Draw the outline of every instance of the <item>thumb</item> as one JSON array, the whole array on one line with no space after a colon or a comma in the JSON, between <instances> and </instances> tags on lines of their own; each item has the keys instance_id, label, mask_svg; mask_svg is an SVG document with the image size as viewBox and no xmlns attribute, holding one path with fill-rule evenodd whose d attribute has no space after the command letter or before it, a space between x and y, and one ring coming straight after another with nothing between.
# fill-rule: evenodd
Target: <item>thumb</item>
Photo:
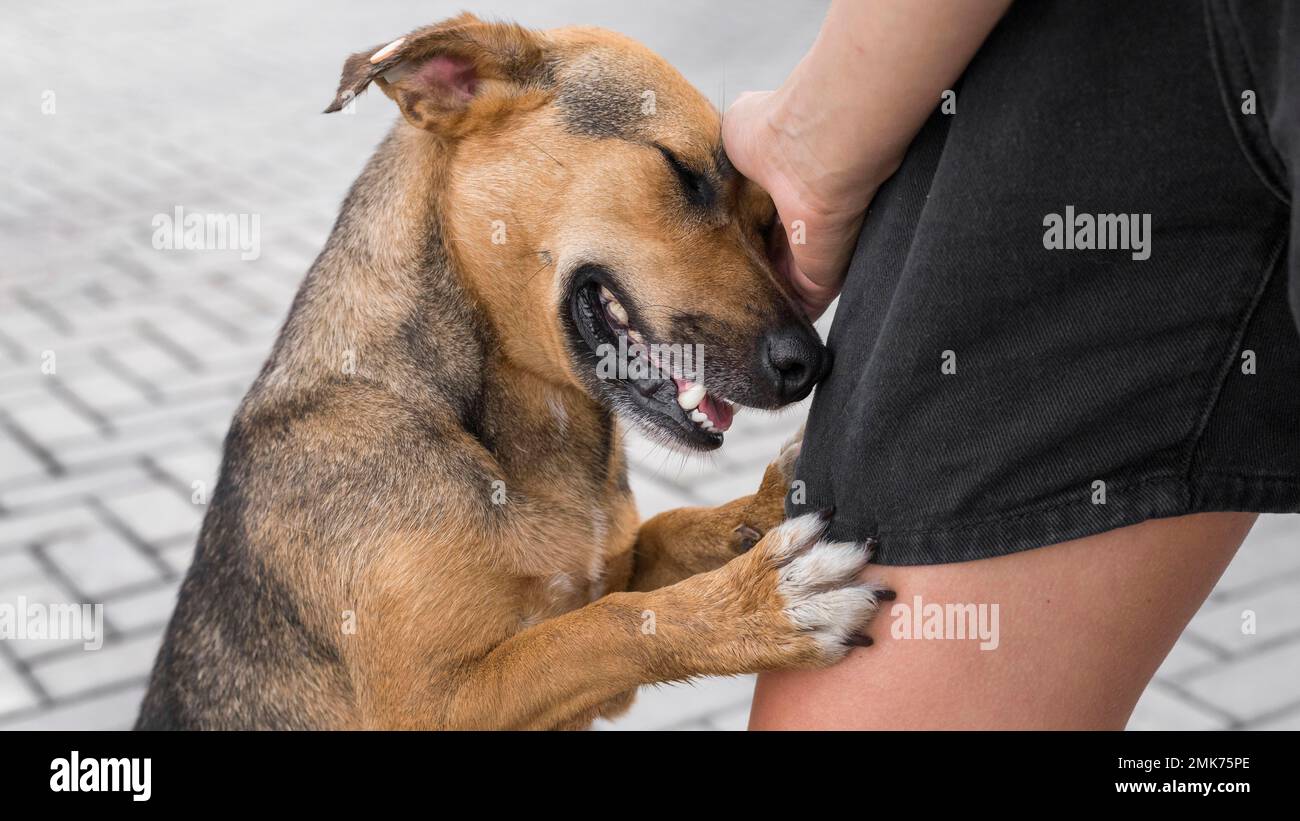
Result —
<instances>
[{"instance_id":1,"label":"thumb","mask_svg":"<svg viewBox=\"0 0 1300 821\"><path fill-rule=\"evenodd\" d=\"M810 275L801 265L799 259L793 252L790 235L784 224L779 221L773 228L769 243L769 258L778 276L786 282L810 319L814 321L822 315L837 296L842 283L842 278L834 278L829 282Z\"/></svg>"},{"instance_id":2,"label":"thumb","mask_svg":"<svg viewBox=\"0 0 1300 821\"><path fill-rule=\"evenodd\" d=\"M785 246L789 270L784 272L791 285L804 301L816 311L809 311L814 318L824 312L840 291L863 221L864 214L853 214L833 217L825 216L802 218L792 212L791 208L782 209L778 202L780 243Z\"/></svg>"}]
</instances>

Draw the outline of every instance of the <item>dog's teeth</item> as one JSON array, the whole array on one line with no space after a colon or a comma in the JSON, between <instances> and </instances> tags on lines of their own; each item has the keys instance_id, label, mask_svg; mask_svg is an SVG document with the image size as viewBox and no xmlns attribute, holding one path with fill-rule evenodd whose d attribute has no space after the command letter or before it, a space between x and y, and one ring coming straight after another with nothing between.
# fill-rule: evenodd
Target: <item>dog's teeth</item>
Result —
<instances>
[{"instance_id":1,"label":"dog's teeth","mask_svg":"<svg viewBox=\"0 0 1300 821\"><path fill-rule=\"evenodd\" d=\"M737 407L737 403L731 400L719 397L726 405L733 409Z\"/></svg>"},{"instance_id":2,"label":"dog's teeth","mask_svg":"<svg viewBox=\"0 0 1300 821\"><path fill-rule=\"evenodd\" d=\"M694 422L703 423L708 421L707 415L698 410L691 410L690 417Z\"/></svg>"},{"instance_id":3,"label":"dog's teeth","mask_svg":"<svg viewBox=\"0 0 1300 821\"><path fill-rule=\"evenodd\" d=\"M607 288L602 285L599 289L599 295L602 302L609 313L618 321L623 324L627 323L628 317L626 311L621 304Z\"/></svg>"},{"instance_id":4,"label":"dog's teeth","mask_svg":"<svg viewBox=\"0 0 1300 821\"><path fill-rule=\"evenodd\" d=\"M698 407L707 393L706 389L703 385L693 384L688 388L680 392L677 397L677 401L680 407L684 410L693 410Z\"/></svg>"}]
</instances>

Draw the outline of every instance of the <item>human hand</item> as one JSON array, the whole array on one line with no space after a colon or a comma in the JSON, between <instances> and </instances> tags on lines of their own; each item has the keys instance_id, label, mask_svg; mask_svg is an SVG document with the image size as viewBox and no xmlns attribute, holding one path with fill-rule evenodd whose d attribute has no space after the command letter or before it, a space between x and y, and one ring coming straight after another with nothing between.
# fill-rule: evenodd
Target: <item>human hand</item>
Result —
<instances>
[{"instance_id":1,"label":"human hand","mask_svg":"<svg viewBox=\"0 0 1300 821\"><path fill-rule=\"evenodd\" d=\"M769 239L769 257L778 274L787 281L811 319L821 316L838 295L867 209L879 183L893 171L897 163L885 158L871 163L825 162L824 156L843 158L853 155L827 144L842 137L831 133L808 134L820 124L810 122L790 123L780 92L745 93L730 106L723 119L723 143L729 159L739 172L765 189L773 199L779 218ZM842 136L861 140L861 130L850 123L851 132Z\"/></svg>"},{"instance_id":2,"label":"human hand","mask_svg":"<svg viewBox=\"0 0 1300 821\"><path fill-rule=\"evenodd\" d=\"M866 212L877 189L898 167L910 143L1012 0L873 0L833 0L816 41L778 91L742 95L727 111L723 121L723 144L733 166L772 195L782 224L774 230L770 251L773 263L814 319L824 311L838 294Z\"/></svg>"}]
</instances>

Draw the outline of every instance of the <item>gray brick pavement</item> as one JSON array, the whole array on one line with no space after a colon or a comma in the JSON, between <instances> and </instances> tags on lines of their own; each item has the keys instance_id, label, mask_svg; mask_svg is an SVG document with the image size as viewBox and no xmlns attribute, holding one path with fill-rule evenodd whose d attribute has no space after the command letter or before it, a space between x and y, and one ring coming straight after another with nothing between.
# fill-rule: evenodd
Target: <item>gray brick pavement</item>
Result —
<instances>
[{"instance_id":1,"label":"gray brick pavement","mask_svg":"<svg viewBox=\"0 0 1300 821\"><path fill-rule=\"evenodd\" d=\"M321 245L343 193L393 116L382 95L362 96L355 115L319 116L346 54L460 9L461 3L309 4L304 1L184 6L154 0L96 4L53 1L9 7L0 39L7 94L0 106L0 146L5 182L0 208L0 601L103 602L108 633L102 650L87 652L76 642L0 641L0 728L121 728L129 725L204 509L193 501L196 481L211 489L228 416L262 361L301 275ZM1143 698L1133 727L1297 727L1300 716L1300 530L1294 518L1268 517L1262 522ZM687 2L658 6L571 1L548 4L475 2L475 10L543 26L579 21L619 28L655 46L716 99L777 83L816 32L820 2L793 13L785 3ZM724 501L754 488L765 462L799 419L798 412L776 417L742 415L726 449L711 460L690 461L634 440L633 484L643 512ZM615 728L741 729L745 725L751 680L740 678L648 689ZM151 218L179 205L192 212L249 213L262 217L261 257L241 262L237 251L158 251L151 246ZM1244 608L1257 611L1259 632L1243 637L1238 626ZM52 92L56 111L41 113ZM55 372L41 370L53 352Z\"/></svg>"}]
</instances>

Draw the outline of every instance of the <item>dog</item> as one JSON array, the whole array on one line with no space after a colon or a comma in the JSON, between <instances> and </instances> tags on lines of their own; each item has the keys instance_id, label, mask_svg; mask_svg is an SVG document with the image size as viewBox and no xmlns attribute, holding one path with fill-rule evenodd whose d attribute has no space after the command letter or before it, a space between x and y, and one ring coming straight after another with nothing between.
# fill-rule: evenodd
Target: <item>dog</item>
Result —
<instances>
[{"instance_id":1,"label":"dog","mask_svg":"<svg viewBox=\"0 0 1300 821\"><path fill-rule=\"evenodd\" d=\"M829 353L768 262L764 242L777 216L769 196L731 168L721 148L718 111L663 59L631 39L592 27L534 31L465 14L347 58L332 112L374 83L402 113L352 187L330 236L305 278L268 360L238 409L225 441L221 473L141 708L140 729L579 728L627 709L639 684L834 663L855 645L885 592L859 579L870 545L823 542L828 512L784 520L784 503L800 444L792 442L775 458L755 494L715 508L674 509L640 525L628 481L621 418L678 447L707 451L721 446L736 404L770 410L803 399L828 367ZM691 368L667 367L644 352L670 340L703 350Z\"/></svg>"}]
</instances>

